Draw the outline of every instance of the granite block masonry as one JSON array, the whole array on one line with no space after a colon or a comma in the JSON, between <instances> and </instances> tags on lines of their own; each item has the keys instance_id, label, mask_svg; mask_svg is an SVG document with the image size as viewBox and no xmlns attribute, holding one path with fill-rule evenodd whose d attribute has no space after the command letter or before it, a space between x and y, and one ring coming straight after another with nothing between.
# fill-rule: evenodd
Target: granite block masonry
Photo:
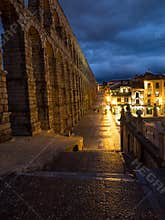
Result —
<instances>
[{"instance_id":1,"label":"granite block masonry","mask_svg":"<svg viewBox=\"0 0 165 220\"><path fill-rule=\"evenodd\" d=\"M9 118L10 114L8 111L8 98L7 94L6 77L6 72L2 70L2 66L1 51L0 52L0 143L1 143L10 139L11 137L11 130Z\"/></svg>"},{"instance_id":2,"label":"granite block masonry","mask_svg":"<svg viewBox=\"0 0 165 220\"><path fill-rule=\"evenodd\" d=\"M56 0L29 0L28 3L22 0L0 0L1 19L4 32L2 36L3 60L3 69L8 72L6 77L7 87L7 94L0 101L7 104L0 104L2 121L6 121L6 128L5 132L9 131L9 115L7 105L8 101L9 112L11 112L10 120L13 135L26 136L38 134L42 131L53 130L55 133L64 135L69 133L83 116L91 107L95 99L96 91L96 83L95 78L81 49L75 36L72 31L67 19L58 1ZM2 74L2 80L6 80L4 74ZM0 130L0 135L4 133Z\"/></svg>"}]
</instances>

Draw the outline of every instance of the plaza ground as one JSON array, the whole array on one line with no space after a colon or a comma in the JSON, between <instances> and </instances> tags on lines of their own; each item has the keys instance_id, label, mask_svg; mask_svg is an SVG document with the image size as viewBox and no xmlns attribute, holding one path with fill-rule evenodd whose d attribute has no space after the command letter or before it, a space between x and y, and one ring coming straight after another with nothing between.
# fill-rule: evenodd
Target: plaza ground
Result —
<instances>
[{"instance_id":1,"label":"plaza ground","mask_svg":"<svg viewBox=\"0 0 165 220\"><path fill-rule=\"evenodd\" d=\"M27 173L20 172L11 176L1 179L0 204L0 219L40 220L38 219L47 220L64 220L62 219L71 220L122 220L126 219L131 220L142 219L149 220L156 219L151 212L145 201L143 192L142 191L133 175L127 171L120 149L120 141L119 128L116 124L110 112L105 113L104 108L104 97L101 97L97 105L97 111L92 110L80 123L73 132L77 135L83 136L84 140L84 150L77 152L63 152L46 166L45 169ZM141 214L141 207L143 207L143 211Z\"/></svg>"}]
</instances>

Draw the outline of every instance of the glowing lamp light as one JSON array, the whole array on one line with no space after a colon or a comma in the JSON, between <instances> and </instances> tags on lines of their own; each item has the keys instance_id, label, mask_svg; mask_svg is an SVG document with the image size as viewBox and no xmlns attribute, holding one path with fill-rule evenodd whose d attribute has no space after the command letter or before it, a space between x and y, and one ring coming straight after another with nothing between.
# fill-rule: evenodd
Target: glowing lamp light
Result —
<instances>
[{"instance_id":1,"label":"glowing lamp light","mask_svg":"<svg viewBox=\"0 0 165 220\"><path fill-rule=\"evenodd\" d=\"M109 101L110 103L110 97L108 96L106 98L108 103Z\"/></svg>"},{"instance_id":2,"label":"glowing lamp light","mask_svg":"<svg viewBox=\"0 0 165 220\"><path fill-rule=\"evenodd\" d=\"M116 105L117 103L114 99L112 102L113 105Z\"/></svg>"},{"instance_id":3,"label":"glowing lamp light","mask_svg":"<svg viewBox=\"0 0 165 220\"><path fill-rule=\"evenodd\" d=\"M110 109L110 106L108 105L107 104L106 108L109 112Z\"/></svg>"}]
</instances>

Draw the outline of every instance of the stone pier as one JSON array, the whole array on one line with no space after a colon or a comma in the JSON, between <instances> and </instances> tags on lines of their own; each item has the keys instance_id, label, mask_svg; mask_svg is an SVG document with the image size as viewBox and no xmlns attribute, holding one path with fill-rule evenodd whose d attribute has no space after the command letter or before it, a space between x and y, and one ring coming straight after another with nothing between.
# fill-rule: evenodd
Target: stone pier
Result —
<instances>
[{"instance_id":1,"label":"stone pier","mask_svg":"<svg viewBox=\"0 0 165 220\"><path fill-rule=\"evenodd\" d=\"M4 142L5 141L10 139L11 137L11 131L9 119L10 113L8 111L8 98L6 84L6 72L2 70L2 61L1 50L0 52L0 143Z\"/></svg>"}]
</instances>

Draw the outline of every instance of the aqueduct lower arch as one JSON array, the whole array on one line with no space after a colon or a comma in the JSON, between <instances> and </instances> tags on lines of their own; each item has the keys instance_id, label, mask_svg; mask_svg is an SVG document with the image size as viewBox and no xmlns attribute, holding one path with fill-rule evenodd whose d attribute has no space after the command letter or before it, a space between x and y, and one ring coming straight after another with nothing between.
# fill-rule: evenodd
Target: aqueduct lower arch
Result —
<instances>
[{"instance_id":1,"label":"aqueduct lower arch","mask_svg":"<svg viewBox=\"0 0 165 220\"><path fill-rule=\"evenodd\" d=\"M29 0L26 8L23 0L0 0L0 7L2 22L5 34L1 37L6 41L2 42L4 71L0 65L0 76L3 75L0 80L2 91L3 102L0 101L0 142L10 134L10 122L13 135L32 135L44 130L53 130L57 133L64 134L68 133L75 125L91 106L95 97L96 91L96 83L93 74L89 68L85 58L74 36L59 4L56 0L52 3L48 0ZM5 77L8 83L3 84ZM33 14L27 11L34 12L35 9L37 13ZM26 18L28 12L29 19ZM4 70L8 73L6 76Z\"/></svg>"},{"instance_id":2,"label":"aqueduct lower arch","mask_svg":"<svg viewBox=\"0 0 165 220\"><path fill-rule=\"evenodd\" d=\"M34 88L36 96L36 100L38 113L38 120L41 125L41 129L44 130L46 130L50 128L49 124L48 113L48 102L47 87L45 70L44 53L44 51L42 47L42 44L39 33L34 28L30 28L28 35L30 40L31 52L31 58L32 70L35 83L35 87Z\"/></svg>"}]
</instances>

